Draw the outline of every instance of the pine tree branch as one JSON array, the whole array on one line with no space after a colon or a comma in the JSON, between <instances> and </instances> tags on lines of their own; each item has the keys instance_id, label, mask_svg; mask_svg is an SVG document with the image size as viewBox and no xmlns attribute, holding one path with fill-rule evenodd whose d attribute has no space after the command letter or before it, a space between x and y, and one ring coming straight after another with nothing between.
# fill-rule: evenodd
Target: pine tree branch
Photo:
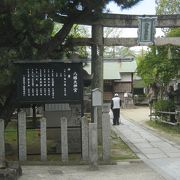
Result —
<instances>
[{"instance_id":1,"label":"pine tree branch","mask_svg":"<svg viewBox=\"0 0 180 180\"><path fill-rule=\"evenodd\" d=\"M52 38L45 44L43 44L39 50L39 54L38 52L40 58L48 58L48 57L59 45L63 45L66 38L71 30L72 26L73 28L74 23L76 20L81 14L73 14L69 16L65 19L64 24L60 31Z\"/></svg>"}]
</instances>

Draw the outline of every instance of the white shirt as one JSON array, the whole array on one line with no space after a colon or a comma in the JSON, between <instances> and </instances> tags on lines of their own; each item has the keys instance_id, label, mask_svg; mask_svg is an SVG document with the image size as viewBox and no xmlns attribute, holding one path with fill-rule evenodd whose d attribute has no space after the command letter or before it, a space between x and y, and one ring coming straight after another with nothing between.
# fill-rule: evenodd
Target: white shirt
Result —
<instances>
[{"instance_id":1,"label":"white shirt","mask_svg":"<svg viewBox=\"0 0 180 180\"><path fill-rule=\"evenodd\" d=\"M124 96L125 98L128 97L128 93L124 93Z\"/></svg>"},{"instance_id":2,"label":"white shirt","mask_svg":"<svg viewBox=\"0 0 180 180\"><path fill-rule=\"evenodd\" d=\"M120 107L120 98L118 97L114 97L112 98L113 104L112 110L113 109L119 109Z\"/></svg>"}]
</instances>

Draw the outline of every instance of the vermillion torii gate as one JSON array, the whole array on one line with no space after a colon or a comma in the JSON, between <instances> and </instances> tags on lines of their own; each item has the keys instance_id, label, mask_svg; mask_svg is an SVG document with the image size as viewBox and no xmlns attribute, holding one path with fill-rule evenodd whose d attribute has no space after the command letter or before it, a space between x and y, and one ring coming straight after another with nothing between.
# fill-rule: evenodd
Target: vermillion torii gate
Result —
<instances>
[{"instance_id":1,"label":"vermillion torii gate","mask_svg":"<svg viewBox=\"0 0 180 180\"><path fill-rule=\"evenodd\" d=\"M103 27L126 28L138 28L138 19L139 15L130 15L108 14L103 14L99 19L95 20L95 18L89 18L83 19L83 17L76 22L75 23L83 25L88 25L92 26L92 38L85 38L73 39L71 43L75 46L91 46L92 52L92 73L93 77L92 82L92 89L97 88L103 90L103 47L106 46L124 46L128 47L137 46L137 38L104 38L103 35ZM180 27L180 15L161 15L157 16L153 15L148 15L148 17L157 17L156 29L157 28L165 28ZM155 44L159 45L168 44L180 45L180 38L167 38L163 39L157 39L155 40ZM98 119L99 137L101 137L102 106L98 109ZM62 24L63 20L64 19L58 19Z\"/></svg>"}]
</instances>

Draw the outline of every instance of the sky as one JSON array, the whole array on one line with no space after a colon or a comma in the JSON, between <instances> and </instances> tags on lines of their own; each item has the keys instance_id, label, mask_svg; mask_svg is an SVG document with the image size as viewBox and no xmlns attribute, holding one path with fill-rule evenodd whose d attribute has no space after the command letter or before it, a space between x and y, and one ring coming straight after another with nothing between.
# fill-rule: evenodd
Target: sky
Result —
<instances>
[{"instance_id":1,"label":"sky","mask_svg":"<svg viewBox=\"0 0 180 180\"><path fill-rule=\"evenodd\" d=\"M131 8L130 9L122 10L114 3L110 3L108 6L108 7L112 13L123 14L127 14L142 15L152 15L156 14L155 9L155 0L143 0L141 1L137 4Z\"/></svg>"}]
</instances>

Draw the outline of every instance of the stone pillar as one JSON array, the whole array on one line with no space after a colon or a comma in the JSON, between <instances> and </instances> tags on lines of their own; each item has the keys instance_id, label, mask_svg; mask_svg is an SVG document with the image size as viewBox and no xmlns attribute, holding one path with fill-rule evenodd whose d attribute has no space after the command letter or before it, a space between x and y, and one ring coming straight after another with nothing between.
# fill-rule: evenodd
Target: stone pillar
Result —
<instances>
[{"instance_id":1,"label":"stone pillar","mask_svg":"<svg viewBox=\"0 0 180 180\"><path fill-rule=\"evenodd\" d=\"M61 158L63 162L67 162L68 160L68 139L67 124L67 119L66 117L62 117L61 120Z\"/></svg>"},{"instance_id":2,"label":"stone pillar","mask_svg":"<svg viewBox=\"0 0 180 180\"><path fill-rule=\"evenodd\" d=\"M0 119L0 168L1 166L5 160L5 146L4 131L4 120L2 119Z\"/></svg>"},{"instance_id":3,"label":"stone pillar","mask_svg":"<svg viewBox=\"0 0 180 180\"><path fill-rule=\"evenodd\" d=\"M26 113L23 111L22 111L18 113L18 130L19 134L18 132L19 148L19 159L20 161L24 161L27 160L27 154L26 139Z\"/></svg>"},{"instance_id":4,"label":"stone pillar","mask_svg":"<svg viewBox=\"0 0 180 180\"><path fill-rule=\"evenodd\" d=\"M41 149L41 159L42 161L46 161L47 159L47 143L46 128L46 118L42 117L40 120L40 131L41 137L40 135L41 139L40 137Z\"/></svg>"},{"instance_id":5,"label":"stone pillar","mask_svg":"<svg viewBox=\"0 0 180 180\"><path fill-rule=\"evenodd\" d=\"M108 106L103 108L103 113L102 128L102 137L103 153L103 160L109 162L110 160L111 147L110 132L111 132L110 121L109 109Z\"/></svg>"},{"instance_id":6,"label":"stone pillar","mask_svg":"<svg viewBox=\"0 0 180 180\"><path fill-rule=\"evenodd\" d=\"M98 167L98 150L97 135L97 124L95 123L89 123L89 159L90 167L92 170L96 170Z\"/></svg>"},{"instance_id":7,"label":"stone pillar","mask_svg":"<svg viewBox=\"0 0 180 180\"><path fill-rule=\"evenodd\" d=\"M92 89L99 88L103 93L103 47L103 26L99 24L100 25L93 25L92 28L92 38L93 42L92 49L92 60L91 62L92 64L91 68L92 66L91 72L93 76L92 83ZM98 128L98 140L99 144L102 144L102 108L101 106L97 108L97 112L98 116L97 115L98 122L97 124ZM103 94L102 92L102 96L103 98ZM93 116L93 113L92 114Z\"/></svg>"},{"instance_id":8,"label":"stone pillar","mask_svg":"<svg viewBox=\"0 0 180 180\"><path fill-rule=\"evenodd\" d=\"M89 133L88 120L86 117L82 117L81 119L82 127L81 125L82 129L82 159L86 161L89 159L89 149L88 151L89 145L89 135L88 137Z\"/></svg>"},{"instance_id":9,"label":"stone pillar","mask_svg":"<svg viewBox=\"0 0 180 180\"><path fill-rule=\"evenodd\" d=\"M94 114L93 119L94 117L94 123L98 123L98 107L97 106L93 107L94 109Z\"/></svg>"}]
</instances>

